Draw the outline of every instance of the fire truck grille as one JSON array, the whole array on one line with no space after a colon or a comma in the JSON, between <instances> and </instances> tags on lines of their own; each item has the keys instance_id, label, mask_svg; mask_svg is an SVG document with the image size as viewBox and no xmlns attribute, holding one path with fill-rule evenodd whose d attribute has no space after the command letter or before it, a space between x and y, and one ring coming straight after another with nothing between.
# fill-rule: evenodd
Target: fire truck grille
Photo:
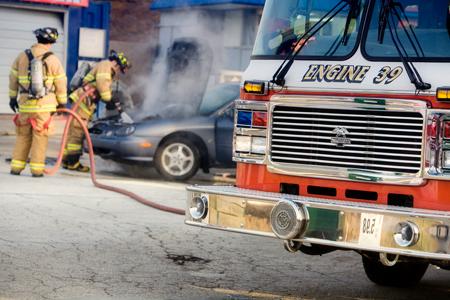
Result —
<instances>
[{"instance_id":1,"label":"fire truck grille","mask_svg":"<svg viewBox=\"0 0 450 300\"><path fill-rule=\"evenodd\" d=\"M322 167L332 167L362 170L414 174L420 171L421 165L422 149L423 117L419 112L380 110L336 109L292 107L279 105L274 108L272 118L271 162L293 165L304 165Z\"/></svg>"}]
</instances>

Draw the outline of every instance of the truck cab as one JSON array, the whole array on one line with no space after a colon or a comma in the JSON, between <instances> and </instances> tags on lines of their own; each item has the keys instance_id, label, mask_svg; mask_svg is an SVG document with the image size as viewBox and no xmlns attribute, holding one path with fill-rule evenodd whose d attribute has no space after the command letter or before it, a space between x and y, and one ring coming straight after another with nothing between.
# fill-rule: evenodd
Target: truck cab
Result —
<instances>
[{"instance_id":1,"label":"truck cab","mask_svg":"<svg viewBox=\"0 0 450 300\"><path fill-rule=\"evenodd\" d=\"M406 286L418 283L430 264L450 269L450 83L446 73L450 70L450 2L446 0L329 0L323 1L301 0L267 0L265 5L250 64L243 76L240 98L235 104L233 158L237 163L236 186L192 186L188 188L186 224L281 239L287 251L318 255L337 250L353 250L361 254L366 273L371 280L382 285Z\"/></svg>"}]
</instances>

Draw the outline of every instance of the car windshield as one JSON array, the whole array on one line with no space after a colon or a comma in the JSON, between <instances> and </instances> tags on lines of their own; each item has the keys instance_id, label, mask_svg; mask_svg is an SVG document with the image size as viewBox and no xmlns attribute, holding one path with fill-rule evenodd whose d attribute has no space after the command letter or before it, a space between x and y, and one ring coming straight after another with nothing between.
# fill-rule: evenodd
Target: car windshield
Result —
<instances>
[{"instance_id":1,"label":"car windshield","mask_svg":"<svg viewBox=\"0 0 450 300\"><path fill-rule=\"evenodd\" d=\"M223 84L214 87L206 91L202 100L199 111L200 115L207 115L211 114L221 107L230 102L238 98L240 90L239 84Z\"/></svg>"},{"instance_id":2,"label":"car windshield","mask_svg":"<svg viewBox=\"0 0 450 300\"><path fill-rule=\"evenodd\" d=\"M307 0L285 0L281 1L271 0L267 0L265 5L264 12L261 22L253 53L254 57L263 56L279 56L285 55L291 51L293 45L298 38L316 23L334 7L341 1L337 0L323 0L319 1ZM347 32L349 39L346 44L341 43L349 10L348 5L320 30L316 35L311 38L298 55L300 57L343 57L349 55L355 49L363 11L363 9L357 10L356 18L352 20ZM360 7L363 8L366 1L362 0Z\"/></svg>"},{"instance_id":3,"label":"car windshield","mask_svg":"<svg viewBox=\"0 0 450 300\"><path fill-rule=\"evenodd\" d=\"M402 17L401 21L394 16L395 25L392 29L393 33L398 36L409 57L415 60L439 58L449 59L450 55L450 0L397 0L396 3L400 4L403 8L405 13ZM376 1L375 7L372 11L370 25L364 47L366 54L372 57L386 58L387 57L399 57L388 28L385 29L384 38L382 45L378 41L379 14L381 7L381 1ZM408 26L408 23L413 28L413 34L409 33L409 38L402 25ZM417 42L415 48L410 41L415 39L414 34L417 38Z\"/></svg>"}]
</instances>

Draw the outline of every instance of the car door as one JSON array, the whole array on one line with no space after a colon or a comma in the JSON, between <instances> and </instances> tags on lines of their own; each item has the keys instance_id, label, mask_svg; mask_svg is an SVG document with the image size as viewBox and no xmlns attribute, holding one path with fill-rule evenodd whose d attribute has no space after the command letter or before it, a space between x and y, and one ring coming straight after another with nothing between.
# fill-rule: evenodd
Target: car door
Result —
<instances>
[{"instance_id":1,"label":"car door","mask_svg":"<svg viewBox=\"0 0 450 300\"><path fill-rule=\"evenodd\" d=\"M216 154L216 158L217 162L224 166L229 167L234 166L234 162L232 160L233 136L234 122L234 103L230 103L225 109L218 113L215 123L215 134Z\"/></svg>"}]
</instances>

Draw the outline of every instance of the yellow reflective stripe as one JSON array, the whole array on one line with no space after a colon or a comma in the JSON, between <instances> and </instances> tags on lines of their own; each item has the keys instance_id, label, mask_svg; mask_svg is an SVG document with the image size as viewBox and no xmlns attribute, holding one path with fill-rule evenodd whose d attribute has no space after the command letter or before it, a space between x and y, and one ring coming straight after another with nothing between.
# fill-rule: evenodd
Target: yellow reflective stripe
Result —
<instances>
[{"instance_id":1,"label":"yellow reflective stripe","mask_svg":"<svg viewBox=\"0 0 450 300\"><path fill-rule=\"evenodd\" d=\"M69 98L73 100L75 102L79 100L79 96L78 96L77 92L73 92L75 93L70 94Z\"/></svg>"},{"instance_id":2,"label":"yellow reflective stripe","mask_svg":"<svg viewBox=\"0 0 450 300\"><path fill-rule=\"evenodd\" d=\"M105 91L107 92L100 93L101 98L104 100L110 100L112 98L112 94L111 91Z\"/></svg>"},{"instance_id":3,"label":"yellow reflective stripe","mask_svg":"<svg viewBox=\"0 0 450 300\"><path fill-rule=\"evenodd\" d=\"M30 163L30 168L33 170L44 170L45 168L45 164L39 163Z\"/></svg>"},{"instance_id":4,"label":"yellow reflective stripe","mask_svg":"<svg viewBox=\"0 0 450 300\"><path fill-rule=\"evenodd\" d=\"M80 144L69 144L71 143L67 144L67 150L72 151L70 150L74 151L83 149L82 148L82 145Z\"/></svg>"},{"instance_id":5,"label":"yellow reflective stripe","mask_svg":"<svg viewBox=\"0 0 450 300\"><path fill-rule=\"evenodd\" d=\"M88 116L91 116L92 114L91 110L89 109L85 103L81 102L79 106Z\"/></svg>"},{"instance_id":6,"label":"yellow reflective stripe","mask_svg":"<svg viewBox=\"0 0 450 300\"><path fill-rule=\"evenodd\" d=\"M59 102L63 104L67 102L67 94L58 94L56 95L58 102Z\"/></svg>"},{"instance_id":7,"label":"yellow reflective stripe","mask_svg":"<svg viewBox=\"0 0 450 300\"><path fill-rule=\"evenodd\" d=\"M16 78L18 74L18 71L15 69L11 69L10 71L11 75L15 76Z\"/></svg>"},{"instance_id":8,"label":"yellow reflective stripe","mask_svg":"<svg viewBox=\"0 0 450 300\"><path fill-rule=\"evenodd\" d=\"M26 162L24 161L16 160L12 160L11 162L11 166L13 167L20 168L24 168L26 166Z\"/></svg>"},{"instance_id":9,"label":"yellow reflective stripe","mask_svg":"<svg viewBox=\"0 0 450 300\"><path fill-rule=\"evenodd\" d=\"M111 73L97 73L96 76L97 79L102 78L106 79L110 79L112 78Z\"/></svg>"},{"instance_id":10,"label":"yellow reflective stripe","mask_svg":"<svg viewBox=\"0 0 450 300\"><path fill-rule=\"evenodd\" d=\"M19 93L15 90L11 90L10 88L9 92L9 96L12 97L16 97L18 94Z\"/></svg>"},{"instance_id":11,"label":"yellow reflective stripe","mask_svg":"<svg viewBox=\"0 0 450 300\"><path fill-rule=\"evenodd\" d=\"M19 112L26 113L46 112L52 112L56 111L56 105L52 104L44 105L31 105L21 104L23 105L19 105Z\"/></svg>"},{"instance_id":12,"label":"yellow reflective stripe","mask_svg":"<svg viewBox=\"0 0 450 300\"><path fill-rule=\"evenodd\" d=\"M61 79L65 79L66 77L66 75L65 74L62 74L54 76L54 80L56 81Z\"/></svg>"},{"instance_id":13,"label":"yellow reflective stripe","mask_svg":"<svg viewBox=\"0 0 450 300\"><path fill-rule=\"evenodd\" d=\"M95 79L94 75L90 73L91 74L86 75L83 80L86 81L93 81Z\"/></svg>"},{"instance_id":14,"label":"yellow reflective stripe","mask_svg":"<svg viewBox=\"0 0 450 300\"><path fill-rule=\"evenodd\" d=\"M30 81L28 77L29 76L18 76L18 79L19 83L24 84L30 83Z\"/></svg>"},{"instance_id":15,"label":"yellow reflective stripe","mask_svg":"<svg viewBox=\"0 0 450 300\"><path fill-rule=\"evenodd\" d=\"M52 80L47 79L46 81L45 79L45 85L49 86L47 85L53 85L54 81Z\"/></svg>"}]
</instances>

